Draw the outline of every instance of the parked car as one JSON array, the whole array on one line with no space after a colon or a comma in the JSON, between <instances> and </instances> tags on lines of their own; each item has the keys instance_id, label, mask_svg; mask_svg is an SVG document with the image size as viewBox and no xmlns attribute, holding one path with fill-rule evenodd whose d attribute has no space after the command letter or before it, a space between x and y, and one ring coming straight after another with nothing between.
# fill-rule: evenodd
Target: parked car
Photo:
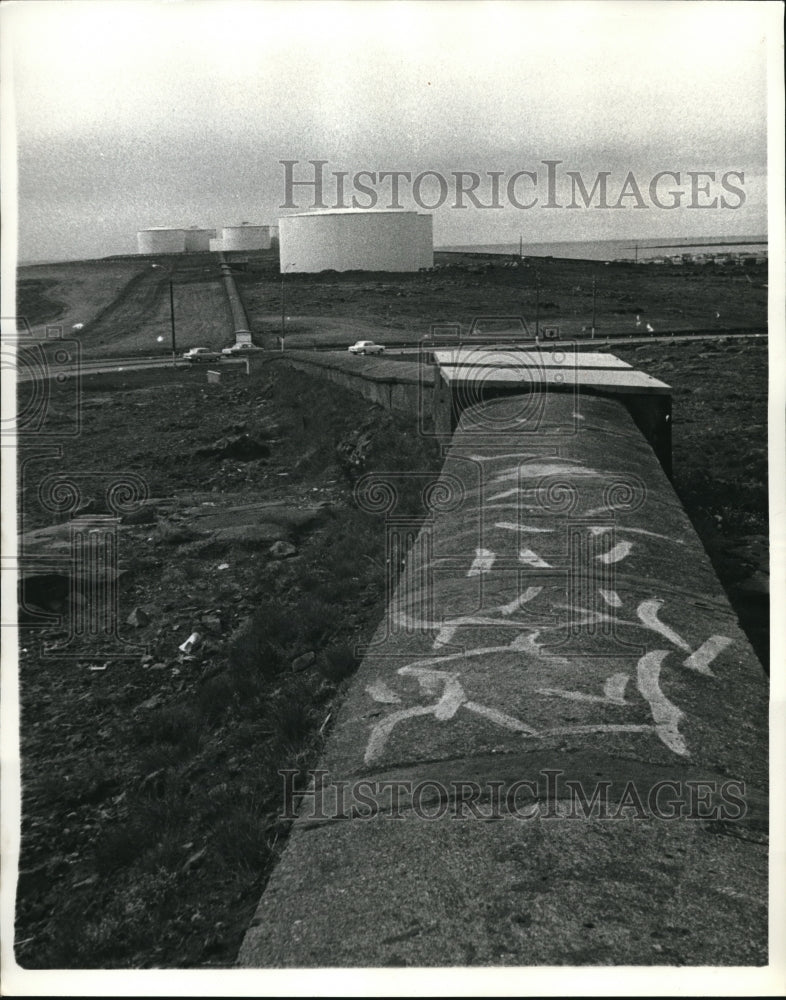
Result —
<instances>
[{"instance_id":1,"label":"parked car","mask_svg":"<svg viewBox=\"0 0 786 1000\"><path fill-rule=\"evenodd\" d=\"M375 354L379 355L384 353L384 346L376 344L372 341L364 340L360 340L348 348L349 352L354 354L371 355Z\"/></svg>"},{"instance_id":2,"label":"parked car","mask_svg":"<svg viewBox=\"0 0 786 1000\"><path fill-rule=\"evenodd\" d=\"M221 353L212 351L205 347L193 347L183 354L183 358L193 363L216 361L221 359Z\"/></svg>"},{"instance_id":3,"label":"parked car","mask_svg":"<svg viewBox=\"0 0 786 1000\"><path fill-rule=\"evenodd\" d=\"M222 349L221 353L225 356L231 357L263 350L263 348L251 343L236 343L230 347Z\"/></svg>"}]
</instances>

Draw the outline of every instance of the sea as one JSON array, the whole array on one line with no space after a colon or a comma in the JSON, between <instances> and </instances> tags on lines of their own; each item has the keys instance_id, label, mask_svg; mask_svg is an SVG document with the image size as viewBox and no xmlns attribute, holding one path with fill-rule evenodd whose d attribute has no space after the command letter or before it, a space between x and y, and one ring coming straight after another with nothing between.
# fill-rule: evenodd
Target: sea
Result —
<instances>
[{"instance_id":1,"label":"sea","mask_svg":"<svg viewBox=\"0 0 786 1000\"><path fill-rule=\"evenodd\" d=\"M632 239L587 241L523 242L521 252L523 256L611 261L616 260L642 260L685 254L763 253L767 251L767 235L717 236L698 238L690 237L682 238L666 237L636 240ZM513 255L519 256L520 243L442 246L434 249L456 252Z\"/></svg>"}]
</instances>

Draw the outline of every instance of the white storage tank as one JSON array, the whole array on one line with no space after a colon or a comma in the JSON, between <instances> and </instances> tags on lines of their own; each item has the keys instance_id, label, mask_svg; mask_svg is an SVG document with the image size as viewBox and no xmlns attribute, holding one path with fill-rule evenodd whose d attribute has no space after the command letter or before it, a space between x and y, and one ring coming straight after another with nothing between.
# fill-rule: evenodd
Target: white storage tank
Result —
<instances>
[{"instance_id":1,"label":"white storage tank","mask_svg":"<svg viewBox=\"0 0 786 1000\"><path fill-rule=\"evenodd\" d=\"M404 210L356 210L348 209L296 214L279 218L279 230L281 270L286 273L303 272L362 270L407 272L433 267L433 243L432 216Z\"/></svg>"},{"instance_id":2,"label":"white storage tank","mask_svg":"<svg viewBox=\"0 0 786 1000\"><path fill-rule=\"evenodd\" d=\"M208 251L210 248L210 240L216 236L216 231L213 229L201 229L197 227L191 227L185 231L185 244L184 249L187 251Z\"/></svg>"},{"instance_id":3,"label":"white storage tank","mask_svg":"<svg viewBox=\"0 0 786 1000\"><path fill-rule=\"evenodd\" d=\"M185 231L179 228L175 229L166 227L155 227L137 232L138 253L143 254L176 253L184 252L185 247Z\"/></svg>"},{"instance_id":4,"label":"white storage tank","mask_svg":"<svg viewBox=\"0 0 786 1000\"><path fill-rule=\"evenodd\" d=\"M222 249L227 251L240 250L269 249L271 245L271 227L245 224L239 226L229 227L224 227L222 231Z\"/></svg>"}]
</instances>

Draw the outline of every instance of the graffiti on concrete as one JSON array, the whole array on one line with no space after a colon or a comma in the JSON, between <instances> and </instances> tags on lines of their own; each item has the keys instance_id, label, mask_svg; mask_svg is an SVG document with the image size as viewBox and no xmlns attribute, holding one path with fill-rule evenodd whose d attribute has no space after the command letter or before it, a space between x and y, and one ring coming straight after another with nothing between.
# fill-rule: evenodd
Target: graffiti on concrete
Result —
<instances>
[{"instance_id":1,"label":"graffiti on concrete","mask_svg":"<svg viewBox=\"0 0 786 1000\"><path fill-rule=\"evenodd\" d=\"M471 671L473 661L512 655L526 667L538 663L558 670L570 664L567 658L550 652L540 637L564 626L537 623L513 617L542 592L543 586L528 586L511 601L477 613L439 621L422 620L405 611L397 612L407 630L436 631L432 655L417 659L396 670L398 679L416 678L420 696L432 700L397 709L371 727L364 762L373 763L383 752L392 731L414 717L429 716L441 724L454 719L459 711L473 713L508 731L518 733L524 740L587 733L652 733L675 754L683 757L691 755L680 725L686 714L668 698L661 684L661 673L666 659L678 651L683 669L712 678L711 662L733 642L726 636L714 634L693 649L686 639L659 617L665 602L653 596L638 602L633 616L620 617L623 601L613 588L599 591L609 611L599 611L573 605L558 605L582 625L605 623L633 628L658 636L668 647L648 650L638 658L632 674L617 670L607 676L600 692L541 685L531 693L539 698L558 698L588 705L609 705L618 708L636 707L636 699L628 694L632 681L652 720L646 723L585 722L550 728L538 727L518 716L475 701L466 693L461 671L443 668L460 664ZM483 627L512 628L517 633L509 643L473 647L440 656L437 651L451 643L459 629ZM478 548L466 576L492 573L497 554L492 549ZM404 699L380 679L365 690L377 704L402 704ZM633 543L620 542L598 557L606 563L621 562L633 552ZM518 562L538 569L550 565L531 548L520 548Z\"/></svg>"}]
</instances>

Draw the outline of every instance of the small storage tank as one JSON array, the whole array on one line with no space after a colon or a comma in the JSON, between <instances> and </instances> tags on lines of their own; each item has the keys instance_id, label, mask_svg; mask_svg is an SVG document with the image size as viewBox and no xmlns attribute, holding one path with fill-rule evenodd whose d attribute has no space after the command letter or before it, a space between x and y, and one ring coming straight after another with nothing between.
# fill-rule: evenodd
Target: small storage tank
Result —
<instances>
[{"instance_id":1,"label":"small storage tank","mask_svg":"<svg viewBox=\"0 0 786 1000\"><path fill-rule=\"evenodd\" d=\"M279 218L280 258L282 272L305 272L363 270L408 272L433 267L433 243L432 216L404 210L356 210L349 209L296 214Z\"/></svg>"},{"instance_id":2,"label":"small storage tank","mask_svg":"<svg viewBox=\"0 0 786 1000\"><path fill-rule=\"evenodd\" d=\"M224 227L222 231L222 249L227 251L240 250L269 249L271 245L271 227L244 224L236 227Z\"/></svg>"},{"instance_id":3,"label":"small storage tank","mask_svg":"<svg viewBox=\"0 0 786 1000\"><path fill-rule=\"evenodd\" d=\"M185 244L184 249L187 251L208 251L210 248L210 240L216 236L216 229L201 229L197 227L191 227L185 231Z\"/></svg>"},{"instance_id":4,"label":"small storage tank","mask_svg":"<svg viewBox=\"0 0 786 1000\"><path fill-rule=\"evenodd\" d=\"M143 254L176 253L184 252L185 247L185 233L182 228L154 227L142 231L138 231L137 235L138 253Z\"/></svg>"}]
</instances>

